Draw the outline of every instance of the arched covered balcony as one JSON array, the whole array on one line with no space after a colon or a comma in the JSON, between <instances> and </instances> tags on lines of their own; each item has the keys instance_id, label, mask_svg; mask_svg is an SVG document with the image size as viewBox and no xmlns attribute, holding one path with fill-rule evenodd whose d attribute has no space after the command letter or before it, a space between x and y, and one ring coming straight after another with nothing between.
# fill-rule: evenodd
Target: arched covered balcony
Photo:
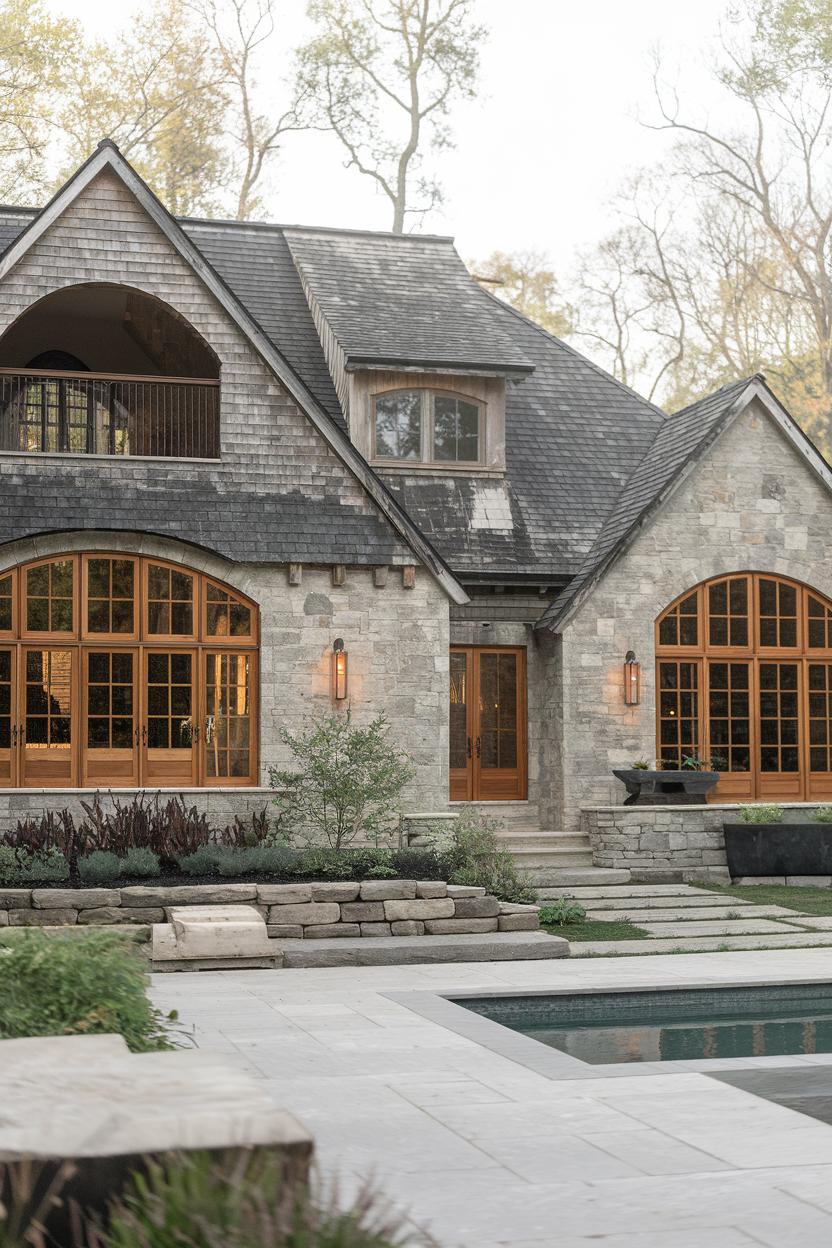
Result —
<instances>
[{"instance_id":1,"label":"arched covered balcony","mask_svg":"<svg viewBox=\"0 0 832 1248\"><path fill-rule=\"evenodd\" d=\"M56 291L34 304L11 325L0 340L0 451L11 452L209 458L219 458L219 360L199 333L167 304L143 292L119 285L83 284Z\"/></svg>"}]
</instances>

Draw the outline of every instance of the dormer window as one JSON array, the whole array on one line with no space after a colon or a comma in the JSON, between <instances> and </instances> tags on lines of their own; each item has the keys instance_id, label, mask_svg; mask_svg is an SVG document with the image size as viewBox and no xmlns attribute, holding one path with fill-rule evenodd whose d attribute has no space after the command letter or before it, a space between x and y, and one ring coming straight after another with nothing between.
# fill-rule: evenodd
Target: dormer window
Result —
<instances>
[{"instance_id":1,"label":"dormer window","mask_svg":"<svg viewBox=\"0 0 832 1248\"><path fill-rule=\"evenodd\" d=\"M484 405L469 398L427 389L402 389L377 395L375 399L375 458L380 460L407 461L435 464L479 465L482 459Z\"/></svg>"}]
</instances>

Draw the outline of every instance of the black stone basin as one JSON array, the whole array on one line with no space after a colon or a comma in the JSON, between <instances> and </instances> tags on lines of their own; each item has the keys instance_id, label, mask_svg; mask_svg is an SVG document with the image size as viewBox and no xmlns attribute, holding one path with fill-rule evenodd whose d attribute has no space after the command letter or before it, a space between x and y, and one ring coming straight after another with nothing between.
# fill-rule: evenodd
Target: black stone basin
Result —
<instances>
[{"instance_id":1,"label":"black stone basin","mask_svg":"<svg viewBox=\"0 0 832 1248\"><path fill-rule=\"evenodd\" d=\"M757 824L739 822L723 824L728 866L732 877L757 876L832 876L832 824L805 820L801 822L788 822Z\"/></svg>"},{"instance_id":2,"label":"black stone basin","mask_svg":"<svg viewBox=\"0 0 832 1248\"><path fill-rule=\"evenodd\" d=\"M653 770L634 768L613 770L613 774L625 784L628 792L624 805L666 805L677 804L694 805L707 803L707 794L718 784L719 773L714 771L695 771L690 769L670 770Z\"/></svg>"}]
</instances>

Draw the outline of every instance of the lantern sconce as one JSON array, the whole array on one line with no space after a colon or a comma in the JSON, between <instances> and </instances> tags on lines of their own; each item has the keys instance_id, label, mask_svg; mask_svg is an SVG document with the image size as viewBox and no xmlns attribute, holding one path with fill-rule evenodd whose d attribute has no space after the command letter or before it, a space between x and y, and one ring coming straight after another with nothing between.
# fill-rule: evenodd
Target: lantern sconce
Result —
<instances>
[{"instance_id":1,"label":"lantern sconce","mask_svg":"<svg viewBox=\"0 0 832 1248\"><path fill-rule=\"evenodd\" d=\"M336 638L333 644L332 662L333 686L333 695L336 702L346 699L348 695L348 678L347 653L344 647L344 642L342 638Z\"/></svg>"},{"instance_id":2,"label":"lantern sconce","mask_svg":"<svg viewBox=\"0 0 832 1248\"><path fill-rule=\"evenodd\" d=\"M640 701L640 665L633 650L628 650L625 656L623 671L624 675L624 704L628 706L637 706Z\"/></svg>"}]
</instances>

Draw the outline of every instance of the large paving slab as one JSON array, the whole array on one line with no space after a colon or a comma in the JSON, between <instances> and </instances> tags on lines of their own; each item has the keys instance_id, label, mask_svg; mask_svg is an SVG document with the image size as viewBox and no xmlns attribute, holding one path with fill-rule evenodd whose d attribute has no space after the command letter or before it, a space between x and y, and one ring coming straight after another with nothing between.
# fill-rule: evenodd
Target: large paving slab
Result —
<instances>
[{"instance_id":1,"label":"large paving slab","mask_svg":"<svg viewBox=\"0 0 832 1248\"><path fill-rule=\"evenodd\" d=\"M537 890L539 897L552 897L573 896L580 900L593 897L603 898L628 897L681 896L696 894L707 897L714 896L712 892L683 884L663 885L644 885L628 884L623 886L609 887L594 886L590 887L545 887Z\"/></svg>"},{"instance_id":2,"label":"large paving slab","mask_svg":"<svg viewBox=\"0 0 832 1248\"><path fill-rule=\"evenodd\" d=\"M571 958L580 958L635 955L719 952L727 950L756 950L786 948L808 948L816 946L832 946L832 933L786 931L781 927L782 934L747 936L720 936L630 939L618 941L571 942L570 951ZM832 962L827 970L832 982Z\"/></svg>"},{"instance_id":3,"label":"large paving slab","mask_svg":"<svg viewBox=\"0 0 832 1248\"><path fill-rule=\"evenodd\" d=\"M577 898L587 909L598 910L617 910L626 908L634 910L645 909L654 909L693 910L718 906L727 906L738 909L758 904L749 899L728 897L715 893L697 893L670 895L647 895L634 897L613 895L598 897Z\"/></svg>"},{"instance_id":4,"label":"large paving slab","mask_svg":"<svg viewBox=\"0 0 832 1248\"><path fill-rule=\"evenodd\" d=\"M798 916L795 911L775 905L748 906L741 909L732 904L673 910L662 908L635 908L623 907L619 910L606 910L587 907L587 918L603 921L625 921L630 919L638 926L645 926L652 923L698 923L709 921L734 919L738 914L745 920L764 918L791 918L797 920Z\"/></svg>"},{"instance_id":5,"label":"large paving slab","mask_svg":"<svg viewBox=\"0 0 832 1248\"><path fill-rule=\"evenodd\" d=\"M824 916L812 915L796 912L791 912L791 919L795 925L813 930L824 931L832 931L832 915Z\"/></svg>"},{"instance_id":6,"label":"large paving slab","mask_svg":"<svg viewBox=\"0 0 832 1248\"><path fill-rule=\"evenodd\" d=\"M814 981L832 978L832 959L827 948L655 957L300 970L290 975L265 971L154 977L153 996L162 1009L177 1008L199 1047L222 1052L260 1079L264 1098L287 1107L313 1131L323 1174L338 1177L344 1199L368 1179L444 1248L758 1248L829 1248L832 1236L832 1127L696 1072L633 1074L629 1067L582 1067L580 1077L546 1075L526 1064L519 1048L511 1058L405 1004L407 992L434 1001L435 994L615 990L630 987Z\"/></svg>"},{"instance_id":7,"label":"large paving slab","mask_svg":"<svg viewBox=\"0 0 832 1248\"><path fill-rule=\"evenodd\" d=\"M463 934L452 936L338 938L334 939L272 941L281 948L284 969L467 962L516 961L530 959L548 959L568 957L569 943L562 938L539 931L520 931L511 933Z\"/></svg>"},{"instance_id":8,"label":"large paving slab","mask_svg":"<svg viewBox=\"0 0 832 1248\"><path fill-rule=\"evenodd\" d=\"M782 933L784 929L783 925L774 919L747 919L679 922L675 923L667 922L644 923L640 921L638 925L653 936L660 937L684 937L734 935L738 936L766 933Z\"/></svg>"}]
</instances>

